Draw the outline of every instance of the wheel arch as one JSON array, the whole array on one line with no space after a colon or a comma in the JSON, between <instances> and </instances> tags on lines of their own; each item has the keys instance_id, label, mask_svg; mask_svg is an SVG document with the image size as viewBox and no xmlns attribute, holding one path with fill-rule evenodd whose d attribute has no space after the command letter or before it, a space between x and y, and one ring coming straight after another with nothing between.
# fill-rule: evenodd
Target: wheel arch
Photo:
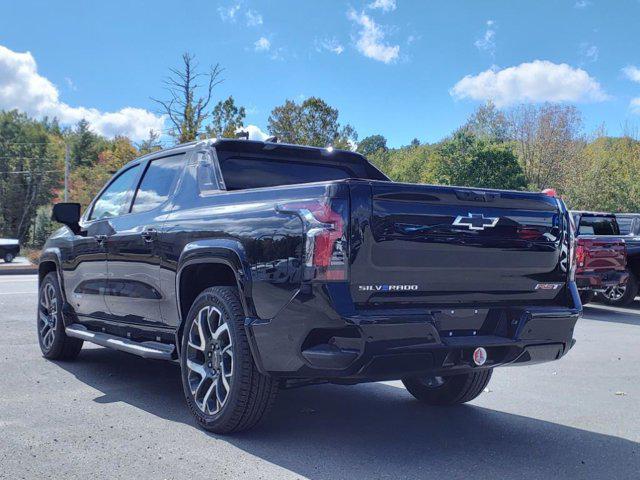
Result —
<instances>
[{"instance_id":1,"label":"wheel arch","mask_svg":"<svg viewBox=\"0 0 640 480\"><path fill-rule=\"evenodd\" d=\"M38 265L38 286L40 286L46 275L52 272L56 272L58 282L64 297L66 298L65 290L61 271L60 252L58 249L46 249L41 254Z\"/></svg>"},{"instance_id":2,"label":"wheel arch","mask_svg":"<svg viewBox=\"0 0 640 480\"><path fill-rule=\"evenodd\" d=\"M246 256L246 252L239 241L227 239L209 239L196 241L186 245L179 259L175 286L178 315L178 325L176 331L176 346L179 351L185 321L190 308L197 296L207 288L214 286L233 286L238 289L245 316L250 316L255 310L251 298L251 271Z\"/></svg>"}]
</instances>

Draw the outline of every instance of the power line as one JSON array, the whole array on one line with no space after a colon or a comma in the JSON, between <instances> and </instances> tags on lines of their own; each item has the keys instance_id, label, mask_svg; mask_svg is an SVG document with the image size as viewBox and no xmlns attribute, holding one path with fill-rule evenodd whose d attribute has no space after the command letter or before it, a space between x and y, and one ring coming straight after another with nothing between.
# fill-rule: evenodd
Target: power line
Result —
<instances>
[{"instance_id":1,"label":"power line","mask_svg":"<svg viewBox=\"0 0 640 480\"><path fill-rule=\"evenodd\" d=\"M46 173L57 173L64 172L64 170L49 170L37 171L27 170L24 170L20 171L0 171L0 174L29 174L36 175Z\"/></svg>"}]
</instances>

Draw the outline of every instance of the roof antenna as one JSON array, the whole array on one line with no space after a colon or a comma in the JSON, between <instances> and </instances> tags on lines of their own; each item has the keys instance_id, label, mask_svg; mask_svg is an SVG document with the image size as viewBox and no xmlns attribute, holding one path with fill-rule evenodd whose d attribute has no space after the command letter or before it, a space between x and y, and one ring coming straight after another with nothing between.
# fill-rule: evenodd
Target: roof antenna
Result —
<instances>
[{"instance_id":1,"label":"roof antenna","mask_svg":"<svg viewBox=\"0 0 640 480\"><path fill-rule=\"evenodd\" d=\"M235 138L249 140L249 132L247 131L239 131L235 133Z\"/></svg>"},{"instance_id":2,"label":"roof antenna","mask_svg":"<svg viewBox=\"0 0 640 480\"><path fill-rule=\"evenodd\" d=\"M278 137L276 136L271 136L269 137L268 137L264 140L265 142L278 143Z\"/></svg>"}]
</instances>

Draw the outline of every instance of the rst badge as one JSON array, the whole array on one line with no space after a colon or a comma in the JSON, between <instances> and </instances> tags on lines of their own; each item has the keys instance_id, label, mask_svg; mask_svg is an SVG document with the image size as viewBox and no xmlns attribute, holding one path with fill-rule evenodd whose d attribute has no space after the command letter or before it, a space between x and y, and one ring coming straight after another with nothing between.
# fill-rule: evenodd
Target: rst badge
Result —
<instances>
[{"instance_id":1,"label":"rst badge","mask_svg":"<svg viewBox=\"0 0 640 480\"><path fill-rule=\"evenodd\" d=\"M560 283L540 283L535 285L535 290L556 290L562 287L564 285Z\"/></svg>"},{"instance_id":2,"label":"rst badge","mask_svg":"<svg viewBox=\"0 0 640 480\"><path fill-rule=\"evenodd\" d=\"M420 288L418 285L378 284L376 285L358 285L358 291L363 292L389 292L412 291L416 291Z\"/></svg>"}]
</instances>

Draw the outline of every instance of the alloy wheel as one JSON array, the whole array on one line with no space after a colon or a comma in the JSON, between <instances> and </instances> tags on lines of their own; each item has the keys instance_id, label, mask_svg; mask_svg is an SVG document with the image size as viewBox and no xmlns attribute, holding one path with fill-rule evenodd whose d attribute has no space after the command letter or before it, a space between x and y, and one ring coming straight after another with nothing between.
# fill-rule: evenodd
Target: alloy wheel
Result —
<instances>
[{"instance_id":1,"label":"alloy wheel","mask_svg":"<svg viewBox=\"0 0 640 480\"><path fill-rule=\"evenodd\" d=\"M233 345L228 326L221 311L213 306L206 306L199 311L190 328L187 345L186 360L186 366L188 370L188 384L195 403L202 412L209 415L217 414L227 401L233 376Z\"/></svg>"},{"instance_id":2,"label":"alloy wheel","mask_svg":"<svg viewBox=\"0 0 640 480\"><path fill-rule=\"evenodd\" d=\"M55 289L53 283L46 283L40 294L38 322L38 330L42 345L45 350L49 350L53 344L55 337L55 333L58 315L58 301Z\"/></svg>"},{"instance_id":3,"label":"alloy wheel","mask_svg":"<svg viewBox=\"0 0 640 480\"><path fill-rule=\"evenodd\" d=\"M603 294L608 299L614 301L620 300L624 295L626 291L626 286L617 285L619 286L615 286L607 288Z\"/></svg>"}]
</instances>

